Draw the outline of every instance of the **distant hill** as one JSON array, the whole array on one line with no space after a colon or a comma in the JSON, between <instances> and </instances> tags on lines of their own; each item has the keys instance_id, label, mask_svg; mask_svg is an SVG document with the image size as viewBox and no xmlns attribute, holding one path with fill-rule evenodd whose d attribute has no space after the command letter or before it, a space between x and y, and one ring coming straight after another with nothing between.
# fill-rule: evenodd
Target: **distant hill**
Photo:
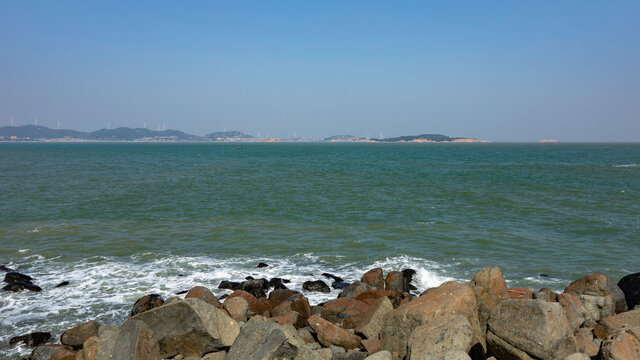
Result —
<instances>
[{"instance_id":1,"label":"distant hill","mask_svg":"<svg viewBox=\"0 0 640 360\"><path fill-rule=\"evenodd\" d=\"M255 137L240 131L224 131L222 132L216 132L205 135L205 138L212 140L221 141L227 141L243 139L251 139Z\"/></svg>"},{"instance_id":2,"label":"distant hill","mask_svg":"<svg viewBox=\"0 0 640 360\"><path fill-rule=\"evenodd\" d=\"M0 137L10 138L15 137L19 139L51 139L74 138L82 138L88 134L74 130L56 129L51 129L47 127L34 125L24 125L22 126L8 126L0 127Z\"/></svg>"},{"instance_id":3,"label":"distant hill","mask_svg":"<svg viewBox=\"0 0 640 360\"><path fill-rule=\"evenodd\" d=\"M327 137L322 140L322 141L329 142L339 142L344 141L348 142L355 141L362 141L367 139L365 138L352 135L335 135L333 136Z\"/></svg>"},{"instance_id":4,"label":"distant hill","mask_svg":"<svg viewBox=\"0 0 640 360\"><path fill-rule=\"evenodd\" d=\"M417 142L421 141L442 142L450 142L454 139L446 135L436 134L420 134L422 135L403 136L390 138L380 139L376 139L376 141L389 142Z\"/></svg>"},{"instance_id":5,"label":"distant hill","mask_svg":"<svg viewBox=\"0 0 640 360\"><path fill-rule=\"evenodd\" d=\"M86 139L92 140L113 141L131 141L147 139L182 141L197 140L197 136L188 134L175 130L168 130L158 131L142 128L136 128L120 127L115 129L102 129L87 134Z\"/></svg>"}]
</instances>

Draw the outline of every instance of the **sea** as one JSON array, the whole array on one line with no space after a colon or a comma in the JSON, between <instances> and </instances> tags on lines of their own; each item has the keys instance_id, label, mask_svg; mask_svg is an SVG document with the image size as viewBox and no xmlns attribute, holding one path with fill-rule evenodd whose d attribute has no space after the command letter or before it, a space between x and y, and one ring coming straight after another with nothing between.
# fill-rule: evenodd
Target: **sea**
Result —
<instances>
[{"instance_id":1,"label":"sea","mask_svg":"<svg viewBox=\"0 0 640 360\"><path fill-rule=\"evenodd\" d=\"M485 266L500 266L510 287L550 288L560 292L569 282L596 271L615 278L640 271L640 144L589 144L299 143L0 143L0 263L30 276L43 291L0 292L0 358L15 359L28 356L31 349L21 345L8 345L11 337L37 331L51 331L56 342L64 330L93 319L105 323L123 323L137 298L153 292L167 298L197 285L208 286L218 297L231 291L217 289L220 281L280 277L292 281L286 286L299 292L305 280L332 281L321 274L327 272L355 282L365 271L380 266L385 272L413 268L416 293L450 280L466 282ZM305 293L313 305L337 297L338 290L327 293ZM70 285L55 288L65 280ZM258 269L262 261L270 266Z\"/></svg>"}]
</instances>

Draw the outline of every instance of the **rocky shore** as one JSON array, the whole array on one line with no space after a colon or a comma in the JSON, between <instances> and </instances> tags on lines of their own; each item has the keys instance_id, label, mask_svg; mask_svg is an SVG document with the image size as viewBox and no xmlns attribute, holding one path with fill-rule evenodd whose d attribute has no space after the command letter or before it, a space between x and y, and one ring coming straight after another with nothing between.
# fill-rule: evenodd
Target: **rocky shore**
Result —
<instances>
[{"instance_id":1,"label":"rocky shore","mask_svg":"<svg viewBox=\"0 0 640 360\"><path fill-rule=\"evenodd\" d=\"M571 282L561 294L548 289L508 288L500 268L488 267L479 272L468 283L448 282L418 294L412 284L413 270L393 271L386 274L379 268L370 270L354 283L345 283L338 275L323 274L330 282L319 280L306 282L300 291L288 289L286 279L254 279L250 277L241 282L223 281L217 287L232 290L230 295L217 298L207 287L197 286L180 296L164 299L155 293L144 296L133 304L129 319L121 324L102 324L94 320L74 327L61 334L58 344L48 344L52 335L46 332L19 335L10 340L10 345L22 342L33 347L29 360L140 360L144 359L205 360L285 359L308 360L376 360L425 359L477 360L544 359L561 360L600 359L605 360L640 359L640 272L626 276L617 283L607 275L595 273ZM12 271L5 274L6 291L40 291L29 276ZM315 291L328 292L330 286L342 289L339 298L312 306L303 294Z\"/></svg>"}]
</instances>

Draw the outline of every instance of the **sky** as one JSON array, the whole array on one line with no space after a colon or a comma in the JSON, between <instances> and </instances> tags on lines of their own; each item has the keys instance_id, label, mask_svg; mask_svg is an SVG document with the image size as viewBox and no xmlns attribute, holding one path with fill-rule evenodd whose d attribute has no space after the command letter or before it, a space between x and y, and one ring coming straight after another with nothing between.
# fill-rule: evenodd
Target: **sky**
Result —
<instances>
[{"instance_id":1,"label":"sky","mask_svg":"<svg viewBox=\"0 0 640 360\"><path fill-rule=\"evenodd\" d=\"M380 137L433 133L498 141L537 141L544 138L565 141L640 141L640 1L313 1L18 1L0 0L0 126L34 124L37 117L39 125L87 131L120 126L176 129L199 135L226 130L238 130L265 137L323 137L339 134Z\"/></svg>"}]
</instances>

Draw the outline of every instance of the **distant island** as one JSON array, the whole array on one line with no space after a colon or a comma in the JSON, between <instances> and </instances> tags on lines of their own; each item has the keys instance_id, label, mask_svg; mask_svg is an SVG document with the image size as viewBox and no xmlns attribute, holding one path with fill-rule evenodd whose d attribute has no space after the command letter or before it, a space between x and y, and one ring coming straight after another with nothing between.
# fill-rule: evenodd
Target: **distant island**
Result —
<instances>
[{"instance_id":1,"label":"distant island","mask_svg":"<svg viewBox=\"0 0 640 360\"><path fill-rule=\"evenodd\" d=\"M488 142L473 138L453 137L437 134L427 134L378 139L361 137L352 135L336 135L324 138L293 138L289 139L275 138L258 138L240 131L229 131L215 132L202 136L192 135L176 130L152 130L144 128L135 128L121 127L113 129L102 129L91 132L83 132L66 129L52 129L44 126L32 125L25 125L21 126L8 126L0 127L0 141L9 142L137 142L358 142L381 143L423 143L427 142L450 143L475 142Z\"/></svg>"}]
</instances>

